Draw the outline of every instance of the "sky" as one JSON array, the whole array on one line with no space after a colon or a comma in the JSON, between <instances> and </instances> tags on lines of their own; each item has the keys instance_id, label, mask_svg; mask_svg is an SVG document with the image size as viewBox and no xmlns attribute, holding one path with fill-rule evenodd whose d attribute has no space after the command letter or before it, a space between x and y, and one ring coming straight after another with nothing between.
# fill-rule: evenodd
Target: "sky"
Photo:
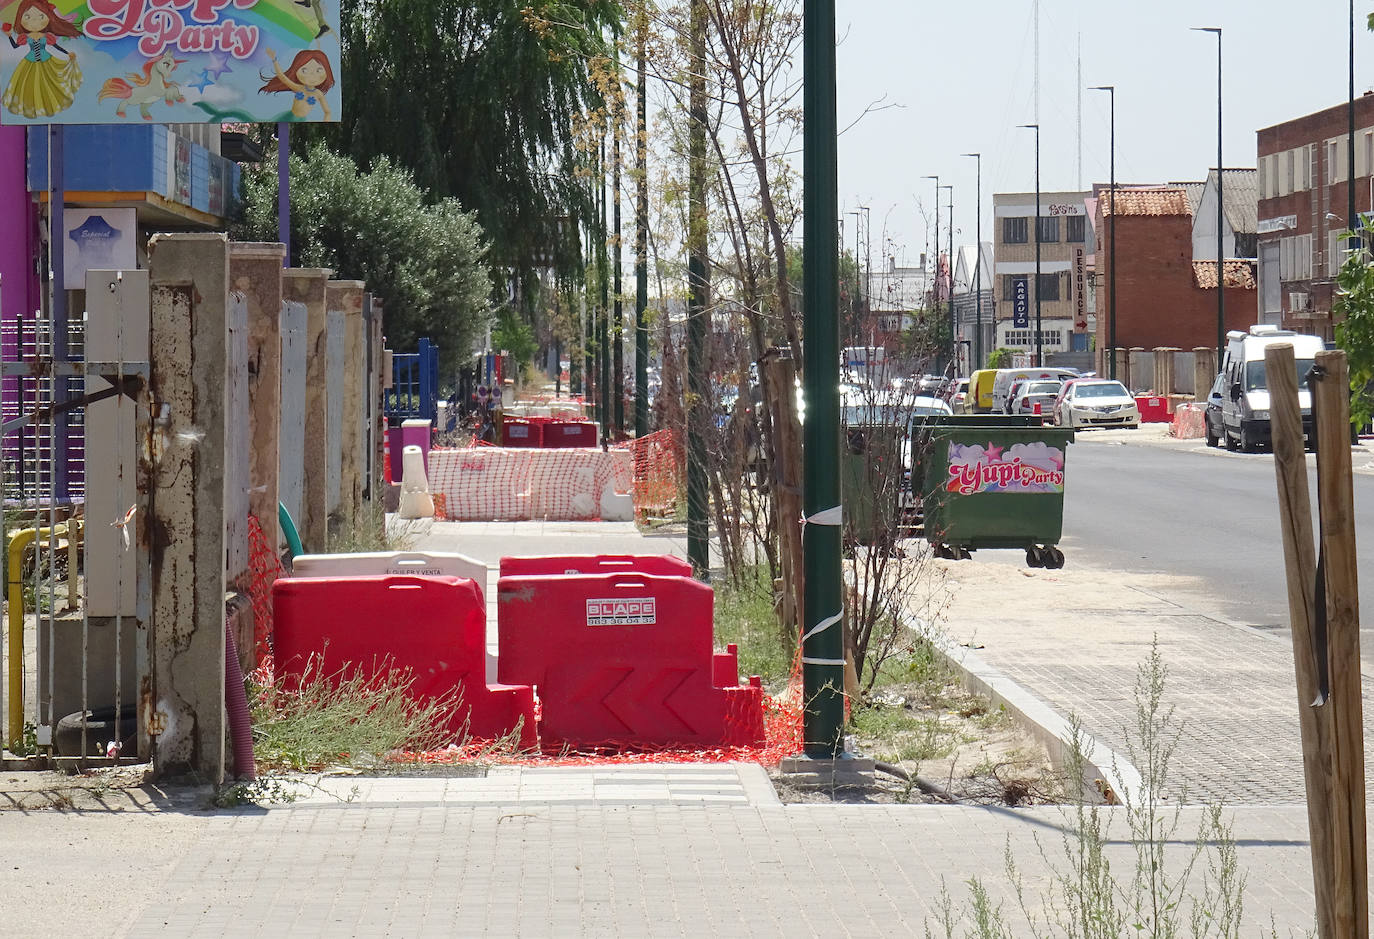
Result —
<instances>
[{"instance_id":1,"label":"sky","mask_svg":"<svg viewBox=\"0 0 1374 939\"><path fill-rule=\"evenodd\" d=\"M1223 160L1228 167L1256 166L1256 130L1344 102L1348 91L1349 3L1343 0L1039 0L1041 192L1084 189L1109 180L1109 94L1082 92L1081 178L1079 174L1078 79L1080 47L1082 86L1116 85L1116 175L1119 184L1203 179L1217 159L1217 40L1213 34L1189 31L1192 26L1222 27ZM916 264L930 237L936 182L922 177L938 173L941 185L953 183L955 245L975 241L975 160L959 154L982 152L982 240L991 241L991 193L1035 191L1034 132L1015 125L1036 122L1033 0L971 0L938 3L913 0L837 0L837 81L839 194L847 244L852 251L856 207L870 207L861 245L876 269L883 256L896 255L900 264ZM1363 0L1356 5L1356 95L1374 87L1374 36L1363 24L1374 3ZM947 240L949 190L940 190L940 244Z\"/></svg>"}]
</instances>

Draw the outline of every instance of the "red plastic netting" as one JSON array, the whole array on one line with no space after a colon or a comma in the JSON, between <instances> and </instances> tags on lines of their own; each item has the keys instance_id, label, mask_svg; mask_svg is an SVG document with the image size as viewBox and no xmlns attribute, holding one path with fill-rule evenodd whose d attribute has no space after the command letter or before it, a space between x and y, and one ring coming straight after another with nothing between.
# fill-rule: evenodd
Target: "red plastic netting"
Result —
<instances>
[{"instance_id":1,"label":"red plastic netting","mask_svg":"<svg viewBox=\"0 0 1374 939\"><path fill-rule=\"evenodd\" d=\"M272 586L283 573L283 568L274 543L270 541L256 517L250 514L248 518L248 532L250 549L249 566L249 594L254 616L254 635L255 655L257 662L270 661L273 627Z\"/></svg>"}]
</instances>

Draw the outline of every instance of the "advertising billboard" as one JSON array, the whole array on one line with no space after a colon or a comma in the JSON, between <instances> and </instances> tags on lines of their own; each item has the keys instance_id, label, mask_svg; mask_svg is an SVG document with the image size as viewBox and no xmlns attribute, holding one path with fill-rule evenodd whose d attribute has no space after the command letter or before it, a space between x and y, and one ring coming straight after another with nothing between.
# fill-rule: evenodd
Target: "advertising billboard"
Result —
<instances>
[{"instance_id":1,"label":"advertising billboard","mask_svg":"<svg viewBox=\"0 0 1374 939\"><path fill-rule=\"evenodd\" d=\"M338 121L340 108L338 20L339 0L55 0L0 0L0 124L106 124L130 122L185 123Z\"/></svg>"}]
</instances>

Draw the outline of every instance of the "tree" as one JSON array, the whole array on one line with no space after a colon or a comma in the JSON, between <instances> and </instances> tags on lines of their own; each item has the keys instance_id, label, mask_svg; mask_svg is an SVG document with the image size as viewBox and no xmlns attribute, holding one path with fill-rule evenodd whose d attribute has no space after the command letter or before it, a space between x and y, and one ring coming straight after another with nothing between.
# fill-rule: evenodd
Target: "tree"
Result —
<instances>
[{"instance_id":1,"label":"tree","mask_svg":"<svg viewBox=\"0 0 1374 939\"><path fill-rule=\"evenodd\" d=\"M1333 304L1333 313L1342 320L1335 325L1335 335L1338 346L1346 351L1352 392L1351 421L1358 427L1367 426L1374 415L1374 397L1370 394L1374 386L1374 267L1371 263L1370 240L1374 235L1374 229L1366 226L1358 234L1361 246L1348 254L1337 275L1339 293Z\"/></svg>"},{"instance_id":2,"label":"tree","mask_svg":"<svg viewBox=\"0 0 1374 939\"><path fill-rule=\"evenodd\" d=\"M340 29L343 106L340 124L317 128L335 148L367 167L382 157L411 171L419 185L439 196L454 197L474 213L490 240L492 273L498 283L511 275L528 287L538 269L553 267L565 278L576 276L580 264L576 230L592 213L587 187L577 171L583 160L577 146L579 132L603 106L604 78L594 74L610 56L608 33L620 26L620 4L606 0L342 0Z\"/></svg>"},{"instance_id":3,"label":"tree","mask_svg":"<svg viewBox=\"0 0 1374 939\"><path fill-rule=\"evenodd\" d=\"M362 173L351 159L314 144L305 155L291 157L291 239L300 265L333 269L337 277L361 280L383 301L385 331L394 348L411 349L420 336L436 340L447 366L459 362L488 325L490 284L484 265L486 248L477 221L452 198L432 202L408 172L381 158L370 172ZM243 215L231 230L235 239L276 241L277 172L274 158L243 174Z\"/></svg>"}]
</instances>

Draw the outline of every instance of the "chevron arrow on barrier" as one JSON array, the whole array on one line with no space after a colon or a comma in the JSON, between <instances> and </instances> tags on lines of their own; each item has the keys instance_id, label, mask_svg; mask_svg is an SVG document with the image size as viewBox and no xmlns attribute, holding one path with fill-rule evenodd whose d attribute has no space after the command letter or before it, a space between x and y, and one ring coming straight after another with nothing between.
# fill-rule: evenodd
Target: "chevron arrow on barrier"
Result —
<instances>
[{"instance_id":1,"label":"chevron arrow on barrier","mask_svg":"<svg viewBox=\"0 0 1374 939\"><path fill-rule=\"evenodd\" d=\"M650 738L692 736L701 734L670 702L696 670L689 668L667 667L629 667L607 666L593 673L568 700L570 705L596 701L631 735Z\"/></svg>"}]
</instances>

